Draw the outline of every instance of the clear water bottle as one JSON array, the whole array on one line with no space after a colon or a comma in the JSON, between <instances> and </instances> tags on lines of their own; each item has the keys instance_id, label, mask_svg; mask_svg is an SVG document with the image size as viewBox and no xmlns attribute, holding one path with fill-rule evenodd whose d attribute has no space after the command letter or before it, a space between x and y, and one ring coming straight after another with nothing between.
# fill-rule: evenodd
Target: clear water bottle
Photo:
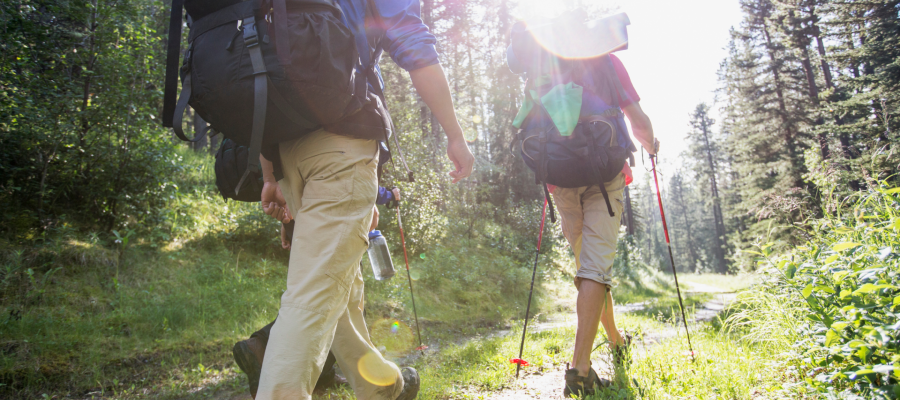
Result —
<instances>
[{"instance_id":1,"label":"clear water bottle","mask_svg":"<svg viewBox=\"0 0 900 400\"><path fill-rule=\"evenodd\" d=\"M374 230L369 233L369 239L368 256L374 272L375 279L381 281L387 280L394 276L395 271L387 244L385 239L379 230Z\"/></svg>"}]
</instances>

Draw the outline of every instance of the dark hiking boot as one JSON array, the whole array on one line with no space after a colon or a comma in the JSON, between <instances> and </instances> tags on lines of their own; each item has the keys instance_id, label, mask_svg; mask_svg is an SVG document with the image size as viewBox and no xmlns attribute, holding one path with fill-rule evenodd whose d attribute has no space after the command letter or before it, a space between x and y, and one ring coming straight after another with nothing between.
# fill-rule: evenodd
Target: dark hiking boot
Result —
<instances>
[{"instance_id":1,"label":"dark hiking boot","mask_svg":"<svg viewBox=\"0 0 900 400\"><path fill-rule=\"evenodd\" d=\"M579 370L575 368L568 369L569 365L567 362L567 368L565 372L565 380L564 397L569 399L572 394L582 398L586 396L594 394L595 390L600 387L607 387L611 384L609 380L600 378L592 368L588 371L588 377L583 377L579 376Z\"/></svg>"},{"instance_id":2,"label":"dark hiking boot","mask_svg":"<svg viewBox=\"0 0 900 400\"><path fill-rule=\"evenodd\" d=\"M349 383L347 379L341 375L336 373L335 369L332 367L323 371L315 386L314 391L317 394L324 394L326 390L342 385L348 385Z\"/></svg>"},{"instance_id":3,"label":"dark hiking boot","mask_svg":"<svg viewBox=\"0 0 900 400\"><path fill-rule=\"evenodd\" d=\"M416 398L420 388L420 380L418 372L411 367L406 367L401 370L401 375L403 379L403 389L396 399L397 400L412 400Z\"/></svg>"},{"instance_id":4,"label":"dark hiking boot","mask_svg":"<svg viewBox=\"0 0 900 400\"><path fill-rule=\"evenodd\" d=\"M257 337L251 337L249 339L237 342L233 348L233 356L240 369L248 376L249 385L251 396L255 399L259 384L262 364L264 359L265 347Z\"/></svg>"}]
</instances>

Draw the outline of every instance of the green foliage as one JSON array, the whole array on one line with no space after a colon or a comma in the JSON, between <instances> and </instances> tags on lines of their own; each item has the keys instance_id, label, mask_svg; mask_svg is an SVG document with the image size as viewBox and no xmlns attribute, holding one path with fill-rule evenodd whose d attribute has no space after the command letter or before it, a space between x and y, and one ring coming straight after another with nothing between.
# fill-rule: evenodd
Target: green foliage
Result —
<instances>
[{"instance_id":1,"label":"green foliage","mask_svg":"<svg viewBox=\"0 0 900 400\"><path fill-rule=\"evenodd\" d=\"M760 246L763 269L767 277L749 303L757 310L734 316L733 322L749 326L754 340L774 340L793 347L792 360L804 371L803 379L811 391L830 396L864 396L870 398L897 398L899 372L895 368L900 356L897 327L900 322L900 257L895 251L900 248L900 222L898 190L883 186L854 198L852 207L811 223L808 232L813 239L805 245L775 257L771 245Z\"/></svg>"},{"instance_id":2,"label":"green foliage","mask_svg":"<svg viewBox=\"0 0 900 400\"><path fill-rule=\"evenodd\" d=\"M0 4L0 39L3 49L0 59L0 148L4 149L0 162L0 226L7 237L18 239L35 238L48 227L69 221L93 231L145 224L148 213L162 206L171 191L171 177L183 171L172 142L156 120L161 92L162 72L159 62L164 45L158 32L162 19L162 3L153 1L125 2L105 1L67 2L16 0Z\"/></svg>"}]
</instances>

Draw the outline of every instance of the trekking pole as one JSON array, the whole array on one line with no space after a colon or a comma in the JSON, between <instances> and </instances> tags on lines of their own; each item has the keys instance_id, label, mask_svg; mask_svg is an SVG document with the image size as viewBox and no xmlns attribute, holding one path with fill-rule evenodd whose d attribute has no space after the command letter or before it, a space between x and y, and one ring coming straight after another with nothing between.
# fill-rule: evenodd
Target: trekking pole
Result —
<instances>
[{"instance_id":1,"label":"trekking pole","mask_svg":"<svg viewBox=\"0 0 900 400\"><path fill-rule=\"evenodd\" d=\"M540 252L544 226L546 218L548 202L546 198L545 199L540 227L539 238L534 263L533 271L526 312L524 323L518 358L509 361L517 364L516 375L516 379L518 379L521 367L524 365L528 365L527 361L522 359L524 347L524 343L526 334L532 298L537 266Z\"/></svg>"},{"instance_id":2,"label":"trekking pole","mask_svg":"<svg viewBox=\"0 0 900 400\"><path fill-rule=\"evenodd\" d=\"M668 252L670 263L675 281L679 304L691 356L692 362L695 362L695 358L688 327L682 298L676 272L673 254L670 242L668 230L661 197L660 187L658 182L655 155L650 155L650 159L656 188L658 201Z\"/></svg>"},{"instance_id":3,"label":"trekking pole","mask_svg":"<svg viewBox=\"0 0 900 400\"><path fill-rule=\"evenodd\" d=\"M423 343L420 331L419 322L417 314L414 296L411 276L409 268L409 264L406 245L405 244L405 238L402 226L399 202L397 202L397 221L401 236L401 242L403 247L404 257L409 284L412 303L416 325L417 336L418 336L420 346L415 349L418 350L424 355L424 351L427 347Z\"/></svg>"}]
</instances>

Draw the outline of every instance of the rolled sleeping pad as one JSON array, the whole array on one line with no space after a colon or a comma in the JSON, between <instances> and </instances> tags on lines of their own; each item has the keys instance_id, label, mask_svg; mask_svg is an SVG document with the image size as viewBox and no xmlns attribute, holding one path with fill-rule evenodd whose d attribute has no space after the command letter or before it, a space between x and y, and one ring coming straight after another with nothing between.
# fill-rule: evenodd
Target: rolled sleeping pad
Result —
<instances>
[{"instance_id":1,"label":"rolled sleeping pad","mask_svg":"<svg viewBox=\"0 0 900 400\"><path fill-rule=\"evenodd\" d=\"M628 49L627 25L630 25L630 20L626 13L619 13L598 20L586 21L584 11L578 8L553 19L531 22L518 22L513 26L511 34L511 43L507 50L507 62L511 71L518 74L526 72L529 65L545 62L550 55L566 59L591 58L603 56L613 52Z\"/></svg>"}]
</instances>

